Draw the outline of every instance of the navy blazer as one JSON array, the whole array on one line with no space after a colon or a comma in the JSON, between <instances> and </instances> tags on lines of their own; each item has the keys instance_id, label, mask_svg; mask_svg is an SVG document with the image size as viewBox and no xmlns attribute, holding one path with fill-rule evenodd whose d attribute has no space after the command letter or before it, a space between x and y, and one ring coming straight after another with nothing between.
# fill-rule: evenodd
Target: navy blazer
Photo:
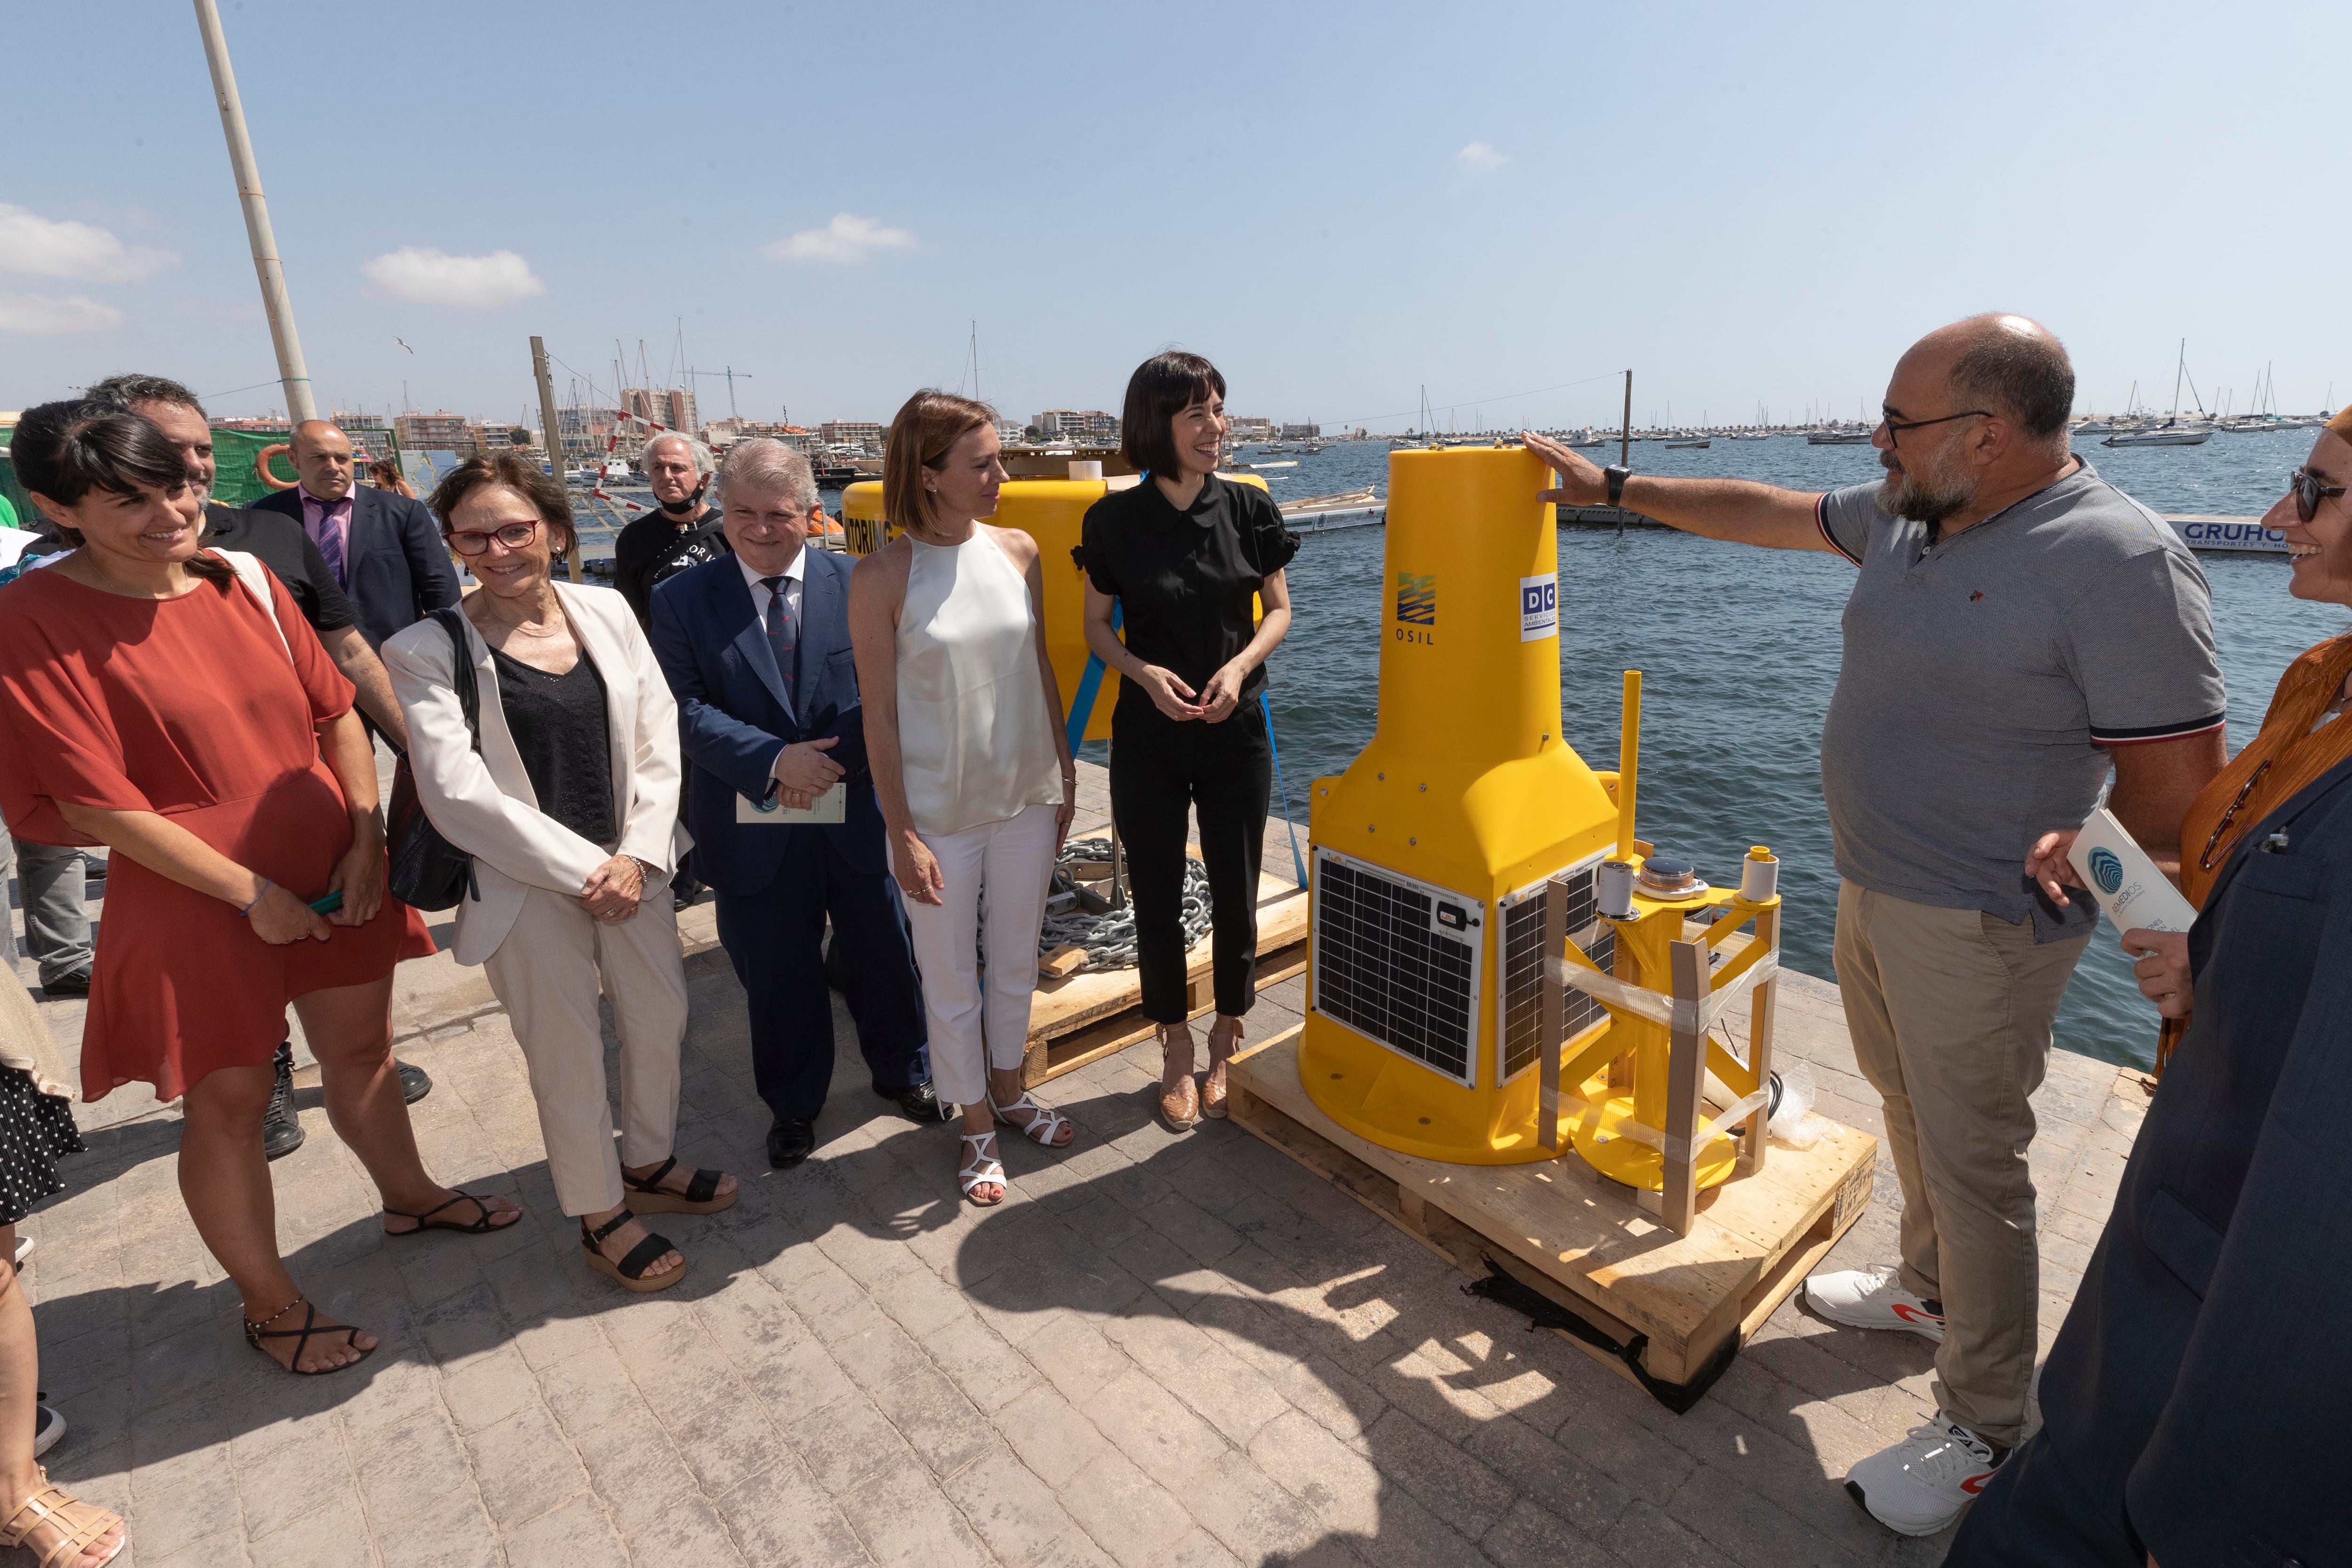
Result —
<instances>
[{"instance_id":1,"label":"navy blazer","mask_svg":"<svg viewBox=\"0 0 2352 1568\"><path fill-rule=\"evenodd\" d=\"M2137 1137L2110 1218L2045 1366L2039 1394L2053 1453L2108 1514L2115 1563L2252 1564L2352 1563L2352 1358L2344 1332L2352 1289L2352 1185L2346 1180L2347 1114L2352 1108L2352 762L2335 768L2242 837L2189 935L2195 1012ZM1950 1562L1970 1561L1965 1531Z\"/></svg>"},{"instance_id":2,"label":"navy blazer","mask_svg":"<svg viewBox=\"0 0 2352 1568\"><path fill-rule=\"evenodd\" d=\"M846 610L852 558L806 547L794 700L790 701L739 560L732 554L696 566L660 583L652 593L651 643L677 701L683 753L693 766L686 809L697 876L724 894L754 894L770 885L789 847L803 835L821 832L856 872L877 875L887 869L883 827L868 771ZM782 746L831 735L839 740L826 755L845 769L845 813L842 825L756 826L736 823L736 797L764 798L773 761Z\"/></svg>"},{"instance_id":3,"label":"navy blazer","mask_svg":"<svg viewBox=\"0 0 2352 1568\"><path fill-rule=\"evenodd\" d=\"M361 632L373 649L438 609L456 604L460 597L457 575L436 519L425 502L364 484L355 486L343 577ZM299 488L290 488L262 498L254 507L304 520Z\"/></svg>"}]
</instances>

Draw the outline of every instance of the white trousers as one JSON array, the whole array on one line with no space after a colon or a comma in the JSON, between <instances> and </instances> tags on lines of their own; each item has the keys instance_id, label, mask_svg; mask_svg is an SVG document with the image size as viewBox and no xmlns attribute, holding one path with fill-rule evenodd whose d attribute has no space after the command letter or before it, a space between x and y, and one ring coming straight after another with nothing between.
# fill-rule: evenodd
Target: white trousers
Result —
<instances>
[{"instance_id":1,"label":"white trousers","mask_svg":"<svg viewBox=\"0 0 2352 1568\"><path fill-rule=\"evenodd\" d=\"M625 923L598 922L582 909L576 897L530 887L512 927L484 967L494 993L508 1012L529 1069L551 1174L562 1212L572 1217L617 1207L625 1197L620 1166L659 1163L672 1153L680 1089L680 1049L689 1008L676 915L667 883L649 885L635 915ZM616 1157L598 1003L600 989L612 1002L620 1047L622 1144Z\"/></svg>"},{"instance_id":2,"label":"white trousers","mask_svg":"<svg viewBox=\"0 0 2352 1568\"><path fill-rule=\"evenodd\" d=\"M1037 942L1054 862L1056 833L1055 806L1033 803L1013 818L944 835L920 835L938 862L944 885L940 905L904 900L922 984L935 1093L943 1103L977 1104L987 1092L985 1068L1018 1070L1023 1061L1037 972ZM978 960L982 894L986 901L986 988L983 999Z\"/></svg>"}]
</instances>

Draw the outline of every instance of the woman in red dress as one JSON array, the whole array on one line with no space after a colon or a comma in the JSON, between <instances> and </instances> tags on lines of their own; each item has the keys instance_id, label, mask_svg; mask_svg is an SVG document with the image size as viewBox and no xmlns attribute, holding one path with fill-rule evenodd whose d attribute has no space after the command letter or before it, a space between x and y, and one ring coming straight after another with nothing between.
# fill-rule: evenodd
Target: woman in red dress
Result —
<instances>
[{"instance_id":1,"label":"woman in red dress","mask_svg":"<svg viewBox=\"0 0 2352 1568\"><path fill-rule=\"evenodd\" d=\"M320 1065L330 1120L376 1182L393 1235L439 1228L487 1232L520 1218L515 1205L444 1189L424 1172L390 1055L393 967L435 950L420 916L384 894L386 861L373 749L351 707L353 694L278 580L198 548L202 516L177 448L144 418L91 404L50 403L25 414L10 448L20 478L77 550L0 590L0 805L11 825L45 842L108 845L115 852L79 1064L85 1101L135 1080L184 1103L179 1184L203 1240L242 1293L247 1339L293 1371L314 1375L355 1364L376 1346L374 1336L324 1317L304 1299L279 1258L262 1129L286 1005L294 1004ZM341 904L322 916L311 906L340 893Z\"/></svg>"}]
</instances>

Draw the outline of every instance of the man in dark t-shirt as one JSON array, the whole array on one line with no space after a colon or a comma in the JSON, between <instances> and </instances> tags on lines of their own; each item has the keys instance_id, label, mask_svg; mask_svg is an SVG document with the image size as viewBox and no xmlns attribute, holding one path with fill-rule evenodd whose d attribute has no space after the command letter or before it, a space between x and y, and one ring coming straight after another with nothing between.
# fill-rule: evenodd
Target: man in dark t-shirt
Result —
<instances>
[{"instance_id":1,"label":"man in dark t-shirt","mask_svg":"<svg viewBox=\"0 0 2352 1568\"><path fill-rule=\"evenodd\" d=\"M678 433L663 433L649 443L641 460L658 506L629 521L617 536L614 548L614 582L645 628L649 626L653 589L671 576L730 551L722 528L720 510L705 504L703 496L716 465L707 446Z\"/></svg>"}]
</instances>

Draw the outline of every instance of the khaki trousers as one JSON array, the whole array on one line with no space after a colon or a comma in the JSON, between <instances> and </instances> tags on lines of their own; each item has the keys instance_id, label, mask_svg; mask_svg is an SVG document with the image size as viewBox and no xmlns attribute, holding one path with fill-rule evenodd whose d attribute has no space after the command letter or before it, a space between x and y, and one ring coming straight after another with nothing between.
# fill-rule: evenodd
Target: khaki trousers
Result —
<instances>
[{"instance_id":1,"label":"khaki trousers","mask_svg":"<svg viewBox=\"0 0 2352 1568\"><path fill-rule=\"evenodd\" d=\"M627 921L608 924L590 917L575 897L531 887L513 926L484 966L493 992L507 1010L527 1062L551 1178L562 1210L568 1217L604 1211L623 1203L621 1166L656 1164L672 1154L680 1088L680 1049L689 1010L676 915L668 885L650 883L635 915ZM620 1047L622 1144L616 1157L598 1002L600 991L611 1000Z\"/></svg>"},{"instance_id":2,"label":"khaki trousers","mask_svg":"<svg viewBox=\"0 0 2352 1568\"><path fill-rule=\"evenodd\" d=\"M2021 1438L2038 1344L2039 1301L2035 1193L2026 1157L2036 1126L2029 1098L2044 1077L2056 1009L2089 936L2036 945L2030 921L2012 925L1983 912L1922 906L1847 883L1841 884L1833 956L1846 1018L1862 1073L1883 1096L1887 1140L1903 1191L1901 1284L1921 1297L1940 1301L1947 1323L1933 1390L1946 1414L1999 1447L2014 1447Z\"/></svg>"}]
</instances>

